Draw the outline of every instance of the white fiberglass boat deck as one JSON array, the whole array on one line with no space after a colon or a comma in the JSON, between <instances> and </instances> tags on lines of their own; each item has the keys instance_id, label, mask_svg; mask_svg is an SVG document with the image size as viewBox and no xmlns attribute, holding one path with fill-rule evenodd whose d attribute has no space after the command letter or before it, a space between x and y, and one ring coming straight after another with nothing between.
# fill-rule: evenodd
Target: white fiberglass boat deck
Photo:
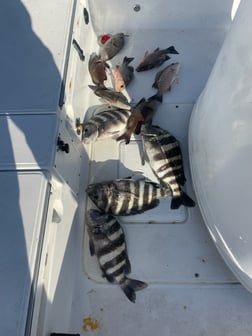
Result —
<instances>
[{"instance_id":1,"label":"white fiberglass boat deck","mask_svg":"<svg viewBox=\"0 0 252 336\"><path fill-rule=\"evenodd\" d=\"M188 150L188 128L193 107L208 79L224 40L230 29L237 1L199 1L159 1L135 3L122 1L62 1L56 4L45 2L36 5L31 1L5 1L0 22L7 32L12 18L16 23L3 39L5 47L0 59L5 71L1 91L3 95L0 105L0 138L4 148L0 163L1 195L0 207L2 216L0 296L3 301L0 320L0 335L50 335L51 333L110 336L141 335L145 336L192 335L249 335L251 328L252 297L231 273L219 254L201 216L191 180ZM197 205L194 209L182 207L177 210L170 210L170 199L163 199L159 207L141 215L119 218L124 228L132 270L130 277L147 282L149 287L138 292L135 304L129 302L119 287L108 283L102 278L95 258L90 256L85 224L85 214L91 203L84 192L89 183L129 176L134 171L142 171L148 178L155 179L148 166L141 166L137 135L128 146L110 139L87 145L82 144L75 126L76 119L86 120L92 106L100 104L99 100L87 86L92 83L88 70L88 60L91 52L98 52L97 36L101 34L123 32L128 35L123 49L108 64L113 66L121 62L124 56L134 57L133 66L137 66L145 52L174 45L180 55L172 55L171 62L179 62L181 66L179 83L173 85L171 92L165 94L153 122L170 131L180 142L184 159L187 193L195 199ZM158 68L145 72L136 74L126 93L134 104L143 97L147 98L156 93L152 86ZM85 56L84 62L72 44L73 38L78 42ZM14 37L17 32L21 35L15 50ZM105 86L112 87L110 76ZM20 49L24 54L13 52ZM7 68L10 63L14 68Z\"/></svg>"}]
</instances>

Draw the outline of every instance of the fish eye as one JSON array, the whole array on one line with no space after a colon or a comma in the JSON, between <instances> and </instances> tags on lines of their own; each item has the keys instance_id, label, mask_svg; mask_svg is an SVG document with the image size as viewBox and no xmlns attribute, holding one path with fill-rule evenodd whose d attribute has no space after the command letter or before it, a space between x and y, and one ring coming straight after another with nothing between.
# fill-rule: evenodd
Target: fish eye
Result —
<instances>
[{"instance_id":1,"label":"fish eye","mask_svg":"<svg viewBox=\"0 0 252 336\"><path fill-rule=\"evenodd\" d=\"M88 127L85 127L83 131L83 133L87 133L88 131Z\"/></svg>"},{"instance_id":2,"label":"fish eye","mask_svg":"<svg viewBox=\"0 0 252 336\"><path fill-rule=\"evenodd\" d=\"M123 83L120 87L122 89L126 88L125 87Z\"/></svg>"}]
</instances>

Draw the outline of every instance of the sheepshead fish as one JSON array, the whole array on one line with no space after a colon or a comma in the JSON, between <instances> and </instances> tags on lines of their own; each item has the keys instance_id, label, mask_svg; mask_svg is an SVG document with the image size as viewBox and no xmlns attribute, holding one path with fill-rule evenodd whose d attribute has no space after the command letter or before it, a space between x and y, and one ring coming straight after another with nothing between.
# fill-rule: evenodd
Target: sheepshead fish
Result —
<instances>
[{"instance_id":1,"label":"sheepshead fish","mask_svg":"<svg viewBox=\"0 0 252 336\"><path fill-rule=\"evenodd\" d=\"M137 280L128 278L127 276L131 271L131 267L127 252L125 237L123 230L118 221L111 215L102 213L99 211L94 209L90 209L87 214L87 229L90 241L90 253L97 256L98 262L103 275L110 283L119 285L127 297L131 302L135 303L136 299L136 291L143 289L147 287L147 283Z\"/></svg>"},{"instance_id":2,"label":"sheepshead fish","mask_svg":"<svg viewBox=\"0 0 252 336\"><path fill-rule=\"evenodd\" d=\"M182 205L189 207L195 206L195 202L181 189L181 185L183 186L186 180L184 173L181 149L179 144L175 137L165 130L158 126L144 127L143 125L141 133L143 146L144 158L150 165L151 169L158 179L163 187L166 188L171 189L172 193L171 209L176 209Z\"/></svg>"},{"instance_id":3,"label":"sheepshead fish","mask_svg":"<svg viewBox=\"0 0 252 336\"><path fill-rule=\"evenodd\" d=\"M123 216L139 214L158 206L160 202L159 199L162 197L166 197L171 196L171 190L160 188L159 185L146 179L134 180L130 178L125 178L123 179L119 179L91 184L86 189L87 194L94 203L101 211L117 216Z\"/></svg>"},{"instance_id":4,"label":"sheepshead fish","mask_svg":"<svg viewBox=\"0 0 252 336\"><path fill-rule=\"evenodd\" d=\"M127 36L123 33L118 33L113 35L109 34L102 35L98 36L98 44L100 45L100 49L99 54L102 60L105 61L109 60L115 56L123 47L125 43L125 36Z\"/></svg>"},{"instance_id":5,"label":"sheepshead fish","mask_svg":"<svg viewBox=\"0 0 252 336\"><path fill-rule=\"evenodd\" d=\"M129 63L133 61L135 59L133 58L124 57L123 61L121 65L117 65L113 70L112 68L112 74L114 82L115 91L120 92L126 88L129 84L133 78L134 68L131 66L129 66Z\"/></svg>"},{"instance_id":6,"label":"sheepshead fish","mask_svg":"<svg viewBox=\"0 0 252 336\"><path fill-rule=\"evenodd\" d=\"M82 130L82 140L84 144L89 144L96 141L101 139L113 137L120 134L125 128L128 119L131 113L130 111L117 108L111 106L106 104L97 107L95 110L93 115L87 122L83 123Z\"/></svg>"},{"instance_id":7,"label":"sheepshead fish","mask_svg":"<svg viewBox=\"0 0 252 336\"><path fill-rule=\"evenodd\" d=\"M167 54L179 54L175 48L173 47L175 46L171 46L165 49L156 48L153 52L149 53L148 52L148 51L145 52L143 60L140 63L136 68L136 71L139 72L149 70L155 67L161 66L162 64L170 58Z\"/></svg>"},{"instance_id":8,"label":"sheepshead fish","mask_svg":"<svg viewBox=\"0 0 252 336\"><path fill-rule=\"evenodd\" d=\"M130 110L132 108L131 107L126 97L120 92L116 92L113 90L108 88L95 86L93 85L88 85L90 89L92 89L97 96L99 97L106 103L119 108L124 109Z\"/></svg>"},{"instance_id":9,"label":"sheepshead fish","mask_svg":"<svg viewBox=\"0 0 252 336\"><path fill-rule=\"evenodd\" d=\"M156 74L155 82L153 83L152 87L156 88L158 90L158 94L162 94L167 91L170 91L172 86L175 81L178 81L178 75L180 68L180 64L178 63L172 63L162 70Z\"/></svg>"},{"instance_id":10,"label":"sheepshead fish","mask_svg":"<svg viewBox=\"0 0 252 336\"><path fill-rule=\"evenodd\" d=\"M90 75L94 84L98 86L100 86L104 87L104 81L107 80L106 69L107 68L109 68L109 66L103 61L101 59L96 53L92 53L90 56L88 66Z\"/></svg>"},{"instance_id":11,"label":"sheepshead fish","mask_svg":"<svg viewBox=\"0 0 252 336\"><path fill-rule=\"evenodd\" d=\"M147 99L149 100L146 101L144 97L139 101L137 105L133 108L132 112L127 122L126 130L125 131L122 135L117 138L117 141L124 140L127 145L130 141L131 136L133 133L138 134L139 134L141 129L142 124L151 123L158 106L162 103L162 96L157 94Z\"/></svg>"}]
</instances>

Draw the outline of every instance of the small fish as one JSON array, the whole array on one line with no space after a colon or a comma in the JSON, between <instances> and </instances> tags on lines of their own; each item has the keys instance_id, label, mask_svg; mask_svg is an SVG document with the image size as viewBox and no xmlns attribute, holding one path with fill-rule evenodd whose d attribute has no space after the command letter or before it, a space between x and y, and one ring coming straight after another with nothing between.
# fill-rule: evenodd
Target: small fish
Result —
<instances>
[{"instance_id":1,"label":"small fish","mask_svg":"<svg viewBox=\"0 0 252 336\"><path fill-rule=\"evenodd\" d=\"M146 288L147 284L141 281L128 278L127 276L131 271L131 267L127 252L125 237L123 230L118 221L111 215L102 213L99 211L91 208L87 213L87 229L90 241L90 255L97 255L98 262L103 275L110 283L117 284L119 285L127 297L131 302L135 303L136 299L136 291Z\"/></svg>"},{"instance_id":2,"label":"small fish","mask_svg":"<svg viewBox=\"0 0 252 336\"><path fill-rule=\"evenodd\" d=\"M100 54L102 60L105 61L109 60L115 56L123 47L125 43L125 36L127 36L123 33L118 33L113 35L107 34L99 36L98 37L98 44L100 45L100 49L99 56Z\"/></svg>"},{"instance_id":3,"label":"small fish","mask_svg":"<svg viewBox=\"0 0 252 336\"><path fill-rule=\"evenodd\" d=\"M92 53L90 56L88 66L90 75L94 84L98 86L105 87L104 85L104 81L107 80L106 69L107 68L109 68L108 64L107 64L103 61L100 58L96 53Z\"/></svg>"},{"instance_id":4,"label":"small fish","mask_svg":"<svg viewBox=\"0 0 252 336\"><path fill-rule=\"evenodd\" d=\"M131 107L126 97L120 92L116 92L113 90L108 88L95 86L91 85L88 85L90 89L92 89L97 96L101 98L104 102L116 107L129 110L131 109Z\"/></svg>"},{"instance_id":5,"label":"small fish","mask_svg":"<svg viewBox=\"0 0 252 336\"><path fill-rule=\"evenodd\" d=\"M126 130L125 131L122 135L117 138L117 141L124 140L127 145L130 141L131 136L133 133L138 134L139 134L141 129L142 124L149 123L151 123L158 106L162 103L162 96L157 94L151 97L146 101L143 97L139 102L133 109L131 114L127 122Z\"/></svg>"},{"instance_id":6,"label":"small fish","mask_svg":"<svg viewBox=\"0 0 252 336\"><path fill-rule=\"evenodd\" d=\"M141 132L144 156L144 158L149 164L152 170L164 188L172 189L172 197L171 208L176 209L182 205L189 207L194 207L195 203L181 188L184 184L186 180L184 173L181 149L179 144L175 137L165 130L157 126L152 126L148 127L143 126Z\"/></svg>"},{"instance_id":7,"label":"small fish","mask_svg":"<svg viewBox=\"0 0 252 336\"><path fill-rule=\"evenodd\" d=\"M139 72L149 70L155 67L161 66L162 64L170 58L167 54L179 54L174 47L175 46L171 46L168 48L164 49L156 48L152 53L148 53L148 51L145 52L143 60L140 63L136 68L136 71Z\"/></svg>"},{"instance_id":8,"label":"small fish","mask_svg":"<svg viewBox=\"0 0 252 336\"><path fill-rule=\"evenodd\" d=\"M123 179L119 179L91 184L86 189L87 194L94 203L101 211L117 216L123 216L139 214L156 207L159 205L159 199L162 197L166 197L171 196L171 190L160 188L159 185L144 178L137 180L129 178L125 178Z\"/></svg>"},{"instance_id":9,"label":"small fish","mask_svg":"<svg viewBox=\"0 0 252 336\"><path fill-rule=\"evenodd\" d=\"M113 137L119 134L124 130L128 119L131 113L130 111L116 108L105 104L97 107L95 110L93 115L87 122L83 123L82 130L82 140L84 144L89 144L101 139Z\"/></svg>"},{"instance_id":10,"label":"small fish","mask_svg":"<svg viewBox=\"0 0 252 336\"><path fill-rule=\"evenodd\" d=\"M115 91L120 92L126 88L129 84L133 78L134 68L131 66L129 66L129 63L133 61L135 59L133 58L124 57L123 61L121 65L117 65L115 69L112 69L112 74L114 82Z\"/></svg>"},{"instance_id":11,"label":"small fish","mask_svg":"<svg viewBox=\"0 0 252 336\"><path fill-rule=\"evenodd\" d=\"M159 72L158 72L156 76L155 81L152 86L152 87L157 89L159 94L163 95L162 94L167 91L170 91L172 86L175 81L178 81L178 75L180 68L180 64L178 63L172 63L165 68Z\"/></svg>"}]
</instances>

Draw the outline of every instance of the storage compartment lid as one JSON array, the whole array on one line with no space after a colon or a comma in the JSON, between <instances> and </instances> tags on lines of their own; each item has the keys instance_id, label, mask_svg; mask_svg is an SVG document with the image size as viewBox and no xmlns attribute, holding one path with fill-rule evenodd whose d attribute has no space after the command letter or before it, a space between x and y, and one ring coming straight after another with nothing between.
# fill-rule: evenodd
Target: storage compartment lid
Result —
<instances>
[{"instance_id":1,"label":"storage compartment lid","mask_svg":"<svg viewBox=\"0 0 252 336\"><path fill-rule=\"evenodd\" d=\"M252 135L251 131L252 119L251 106L252 98L251 89L252 67L252 47L250 39L252 32L250 13L252 9L252 2L246 1L241 3L232 26L216 62L205 89L194 108L190 124L189 137L189 146L190 160L193 182L199 205L206 224L221 255L242 284L252 292L252 230L251 215L252 165Z\"/></svg>"},{"instance_id":2,"label":"storage compartment lid","mask_svg":"<svg viewBox=\"0 0 252 336\"><path fill-rule=\"evenodd\" d=\"M23 172L0 172L0 204L1 224L2 228L0 238L0 267L1 271L0 280L0 295L2 308L0 317L1 335L24 335L25 328L30 295L34 282L34 278L38 255L39 247L42 242L43 226L43 216L45 209L47 193L47 179L43 172L21 173Z\"/></svg>"},{"instance_id":3,"label":"storage compartment lid","mask_svg":"<svg viewBox=\"0 0 252 336\"><path fill-rule=\"evenodd\" d=\"M57 118L55 114L46 114L42 115L0 115L0 142L2 146L0 153L0 170L19 169L47 169L51 167L52 161L56 147L57 127Z\"/></svg>"}]
</instances>

